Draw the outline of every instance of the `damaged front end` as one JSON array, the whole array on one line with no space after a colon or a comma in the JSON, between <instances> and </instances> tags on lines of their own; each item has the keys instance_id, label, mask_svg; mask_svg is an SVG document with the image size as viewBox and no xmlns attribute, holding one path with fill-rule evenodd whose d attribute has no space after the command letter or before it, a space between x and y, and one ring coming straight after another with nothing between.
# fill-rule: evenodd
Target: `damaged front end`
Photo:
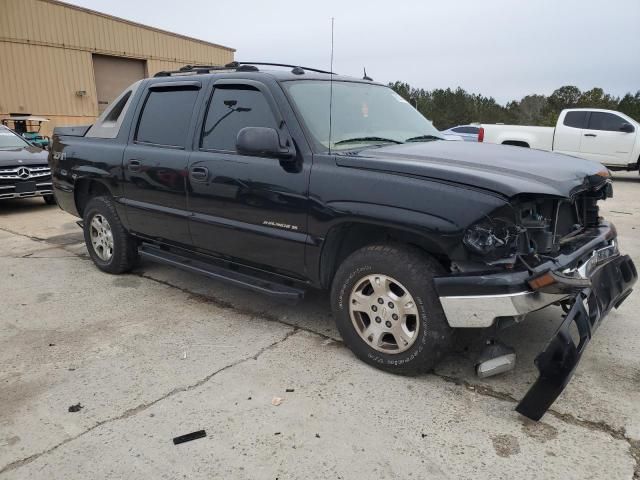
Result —
<instances>
[{"instance_id":1,"label":"damaged front end","mask_svg":"<svg viewBox=\"0 0 640 480\"><path fill-rule=\"evenodd\" d=\"M631 258L618 252L616 227L600 218L597 203L612 195L611 181L604 175L590 176L566 198L526 195L515 196L510 203L475 223L465 231L463 243L468 254L465 260L453 264L454 273L434 279L443 309L451 326L457 328L484 328L521 321L527 314L553 304L562 306L566 313L564 320L546 348L537 356L535 362L541 375L517 407L517 411L534 420L540 419L568 383L585 348L601 321L612 308L616 308L628 297L638 276ZM570 335L576 329L577 335Z\"/></svg>"}]
</instances>

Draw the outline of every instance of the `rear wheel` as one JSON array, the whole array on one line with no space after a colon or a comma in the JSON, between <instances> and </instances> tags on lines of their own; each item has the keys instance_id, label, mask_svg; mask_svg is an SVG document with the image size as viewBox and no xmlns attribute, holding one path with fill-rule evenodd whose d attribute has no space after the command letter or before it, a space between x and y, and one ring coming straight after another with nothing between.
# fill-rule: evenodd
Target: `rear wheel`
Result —
<instances>
[{"instance_id":1,"label":"rear wheel","mask_svg":"<svg viewBox=\"0 0 640 480\"><path fill-rule=\"evenodd\" d=\"M377 367L396 373L412 374L431 370L452 347L453 331L448 324L433 285L432 277L443 270L436 261L416 248L405 246L376 245L363 248L349 256L338 269L332 287L332 305L338 328L347 346L362 360Z\"/></svg>"},{"instance_id":2,"label":"rear wheel","mask_svg":"<svg viewBox=\"0 0 640 480\"><path fill-rule=\"evenodd\" d=\"M88 252L97 267L106 272L115 274L127 272L133 268L137 261L137 245L134 238L126 231L119 218L111 198L100 196L91 199L84 210L84 236Z\"/></svg>"},{"instance_id":3,"label":"rear wheel","mask_svg":"<svg viewBox=\"0 0 640 480\"><path fill-rule=\"evenodd\" d=\"M45 195L43 196L44 202L48 205L56 205L56 203L57 203L54 195L52 194L50 195Z\"/></svg>"}]
</instances>

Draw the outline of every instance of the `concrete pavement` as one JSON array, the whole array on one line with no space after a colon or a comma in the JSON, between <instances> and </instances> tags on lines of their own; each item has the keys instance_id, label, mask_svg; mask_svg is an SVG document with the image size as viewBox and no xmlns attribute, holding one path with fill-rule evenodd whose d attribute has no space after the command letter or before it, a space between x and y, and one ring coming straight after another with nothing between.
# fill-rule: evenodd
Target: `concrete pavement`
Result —
<instances>
[{"instance_id":1,"label":"concrete pavement","mask_svg":"<svg viewBox=\"0 0 640 480\"><path fill-rule=\"evenodd\" d=\"M516 348L519 363L513 372L481 381L474 376L471 355L463 352L446 359L434 373L412 378L393 376L362 364L342 345L331 318L327 295L314 291L295 307L166 267L144 262L132 275L112 276L99 272L88 259L75 218L36 199L0 203L0 363L0 479L50 478L267 478L591 478L628 479L640 475L640 327L637 321L640 296L636 293L601 326L568 388L540 423L528 422L512 410L537 375L532 360L550 337L559 319L559 309L552 307L504 332L504 340ZM604 203L603 214L617 224L622 249L639 263L640 180L636 174L616 175L615 198ZM207 430L207 438L175 446L172 437L200 429ZM77 413L68 412L68 407L79 402L84 407ZM284 398L279 406L272 405L273 396Z\"/></svg>"}]
</instances>

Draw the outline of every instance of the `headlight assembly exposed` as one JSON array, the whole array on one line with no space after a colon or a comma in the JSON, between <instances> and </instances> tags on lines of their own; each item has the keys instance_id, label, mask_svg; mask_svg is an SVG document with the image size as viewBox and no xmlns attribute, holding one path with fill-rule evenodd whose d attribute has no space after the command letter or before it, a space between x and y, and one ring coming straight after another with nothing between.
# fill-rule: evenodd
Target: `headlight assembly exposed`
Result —
<instances>
[{"instance_id":1,"label":"headlight assembly exposed","mask_svg":"<svg viewBox=\"0 0 640 480\"><path fill-rule=\"evenodd\" d=\"M520 235L524 230L507 219L501 218L488 218L475 224L466 230L463 239L463 243L471 252L485 257L498 258L509 257L516 253Z\"/></svg>"}]
</instances>

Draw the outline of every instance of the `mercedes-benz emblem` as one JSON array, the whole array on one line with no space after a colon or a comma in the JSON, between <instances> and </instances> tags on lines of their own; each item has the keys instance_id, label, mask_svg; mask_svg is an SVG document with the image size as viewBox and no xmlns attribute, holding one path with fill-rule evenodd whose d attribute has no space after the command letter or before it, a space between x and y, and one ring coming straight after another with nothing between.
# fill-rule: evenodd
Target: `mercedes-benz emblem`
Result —
<instances>
[{"instance_id":1,"label":"mercedes-benz emblem","mask_svg":"<svg viewBox=\"0 0 640 480\"><path fill-rule=\"evenodd\" d=\"M29 178L31 174L30 173L29 169L28 169L24 167L20 167L17 171L17 176L22 179L25 179Z\"/></svg>"}]
</instances>

